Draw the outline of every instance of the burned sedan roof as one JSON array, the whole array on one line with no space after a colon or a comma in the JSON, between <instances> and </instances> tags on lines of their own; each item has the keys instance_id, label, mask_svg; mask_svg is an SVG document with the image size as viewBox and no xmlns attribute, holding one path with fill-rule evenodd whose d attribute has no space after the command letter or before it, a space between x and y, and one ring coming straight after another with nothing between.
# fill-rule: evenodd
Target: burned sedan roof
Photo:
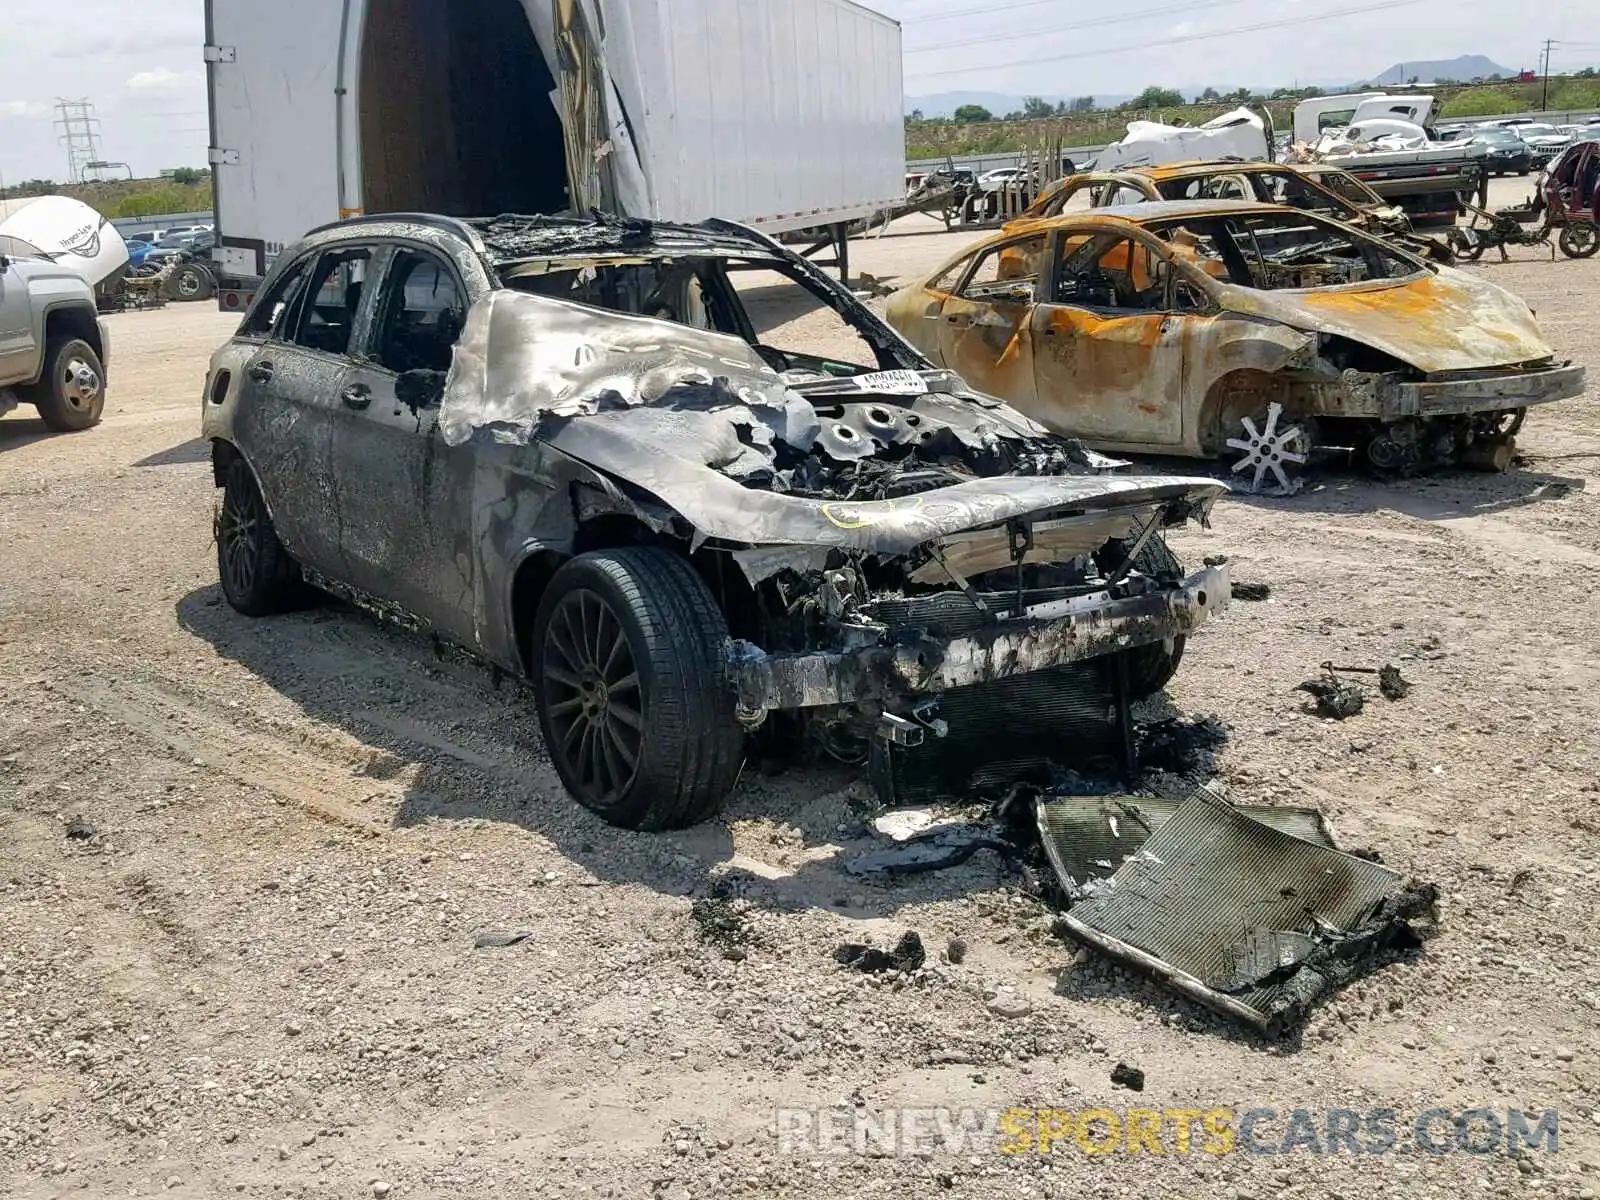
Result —
<instances>
[{"instance_id":1,"label":"burned sedan roof","mask_svg":"<svg viewBox=\"0 0 1600 1200\"><path fill-rule=\"evenodd\" d=\"M776 258L772 248L761 236L731 222L715 221L692 225L599 216L587 218L504 214L496 217L473 219L463 222L481 240L487 259L496 266L547 258L646 256L650 257L699 256L753 258Z\"/></svg>"}]
</instances>

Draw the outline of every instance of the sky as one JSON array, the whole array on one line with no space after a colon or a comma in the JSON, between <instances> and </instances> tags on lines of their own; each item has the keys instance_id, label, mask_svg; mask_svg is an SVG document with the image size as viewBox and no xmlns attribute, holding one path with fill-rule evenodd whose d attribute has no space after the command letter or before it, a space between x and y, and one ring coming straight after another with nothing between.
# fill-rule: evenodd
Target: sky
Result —
<instances>
[{"instance_id":1,"label":"sky","mask_svg":"<svg viewBox=\"0 0 1600 1200\"><path fill-rule=\"evenodd\" d=\"M1064 95L1137 93L1146 86L1267 86L1354 81L1403 61L1483 54L1512 69L1536 66L1543 38L1557 38L1552 70L1600 61L1600 31L1593 19L1595 0L1460 0L1451 6L1430 0L1133 0L1094 8L1064 0L867 0L903 24L905 88L910 96L967 90ZM205 166L208 139L203 61L203 0L5 0L4 36L0 38L0 181L66 177L66 156L53 123L58 98L90 100L100 121L102 159L128 162L138 177L181 166ZM236 4L270 4L273 0L224 0ZM784 0L737 0L741 3L788 3ZM1288 27L1244 29L1289 21Z\"/></svg>"}]
</instances>

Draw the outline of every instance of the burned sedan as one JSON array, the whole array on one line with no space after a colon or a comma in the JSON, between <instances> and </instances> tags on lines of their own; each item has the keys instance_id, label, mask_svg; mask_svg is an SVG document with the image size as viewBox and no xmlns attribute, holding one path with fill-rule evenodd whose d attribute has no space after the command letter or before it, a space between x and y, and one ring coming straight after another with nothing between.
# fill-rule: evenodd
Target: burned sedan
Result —
<instances>
[{"instance_id":1,"label":"burned sedan","mask_svg":"<svg viewBox=\"0 0 1600 1200\"><path fill-rule=\"evenodd\" d=\"M1225 567L1185 574L1163 542L1163 530L1204 518L1224 486L1208 479L1130 474L933 367L838 283L765 237L723 222L690 227L556 218L363 218L316 231L283 254L233 339L213 356L202 416L222 497L216 528L223 593L239 612L259 616L301 603L310 584L463 648L530 685L549 752L564 784L579 801L617 825L656 829L691 824L717 810L752 746L771 758L813 750L868 768L882 791L955 788L1126 744L1128 700L1161 688L1176 667L1187 634L1228 601ZM739 271L768 271L799 285L860 349L856 362L777 348L762 342L733 280Z\"/></svg>"},{"instance_id":2,"label":"burned sedan","mask_svg":"<svg viewBox=\"0 0 1600 1200\"><path fill-rule=\"evenodd\" d=\"M888 321L926 354L1049 427L1100 449L1229 458L1236 478L1250 490L1293 492L1314 447L1350 448L1378 470L1401 472L1450 462L1501 470L1511 463L1515 435L1529 407L1583 394L1584 367L1555 358L1524 302L1494 284L1415 256L1325 217L1278 205L1194 199L1111 207L1031 223L988 238L888 300Z\"/></svg>"}]
</instances>

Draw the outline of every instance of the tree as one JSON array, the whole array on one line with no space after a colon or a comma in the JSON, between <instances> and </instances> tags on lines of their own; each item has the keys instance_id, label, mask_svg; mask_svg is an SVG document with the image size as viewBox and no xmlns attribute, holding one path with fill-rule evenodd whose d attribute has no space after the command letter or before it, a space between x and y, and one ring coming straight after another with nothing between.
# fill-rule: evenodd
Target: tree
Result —
<instances>
[{"instance_id":1,"label":"tree","mask_svg":"<svg viewBox=\"0 0 1600 1200\"><path fill-rule=\"evenodd\" d=\"M184 186L190 186L200 183L208 177L209 173L203 169L188 167L180 167L172 170L169 176L174 183Z\"/></svg>"},{"instance_id":2,"label":"tree","mask_svg":"<svg viewBox=\"0 0 1600 1200\"><path fill-rule=\"evenodd\" d=\"M1091 95L1074 97L1070 103L1069 111L1079 113L1092 111L1096 108L1095 97Z\"/></svg>"},{"instance_id":3,"label":"tree","mask_svg":"<svg viewBox=\"0 0 1600 1200\"><path fill-rule=\"evenodd\" d=\"M959 106L954 113L954 119L956 123L967 124L989 122L994 120L993 114L986 108L980 105L970 104Z\"/></svg>"},{"instance_id":4,"label":"tree","mask_svg":"<svg viewBox=\"0 0 1600 1200\"><path fill-rule=\"evenodd\" d=\"M1027 119L1037 120L1052 117L1056 112L1055 106L1051 103L1038 96L1025 96L1023 106L1023 116Z\"/></svg>"},{"instance_id":5,"label":"tree","mask_svg":"<svg viewBox=\"0 0 1600 1200\"><path fill-rule=\"evenodd\" d=\"M1574 73L1576 78L1594 78L1597 74L1596 68L1592 67L1586 67Z\"/></svg>"},{"instance_id":6,"label":"tree","mask_svg":"<svg viewBox=\"0 0 1600 1200\"><path fill-rule=\"evenodd\" d=\"M0 190L0 198L11 197L33 197L57 194L59 185L52 180L42 179L29 179Z\"/></svg>"},{"instance_id":7,"label":"tree","mask_svg":"<svg viewBox=\"0 0 1600 1200\"><path fill-rule=\"evenodd\" d=\"M921 122L925 120L923 111L919 108L914 108L907 118L908 121L915 122Z\"/></svg>"},{"instance_id":8,"label":"tree","mask_svg":"<svg viewBox=\"0 0 1600 1200\"><path fill-rule=\"evenodd\" d=\"M1213 102L1219 101L1221 97L1214 87L1207 86L1203 91L1198 98L1200 101Z\"/></svg>"},{"instance_id":9,"label":"tree","mask_svg":"<svg viewBox=\"0 0 1600 1200\"><path fill-rule=\"evenodd\" d=\"M1133 109L1144 109L1182 106L1185 102L1181 93L1176 90L1152 85L1121 107Z\"/></svg>"}]
</instances>

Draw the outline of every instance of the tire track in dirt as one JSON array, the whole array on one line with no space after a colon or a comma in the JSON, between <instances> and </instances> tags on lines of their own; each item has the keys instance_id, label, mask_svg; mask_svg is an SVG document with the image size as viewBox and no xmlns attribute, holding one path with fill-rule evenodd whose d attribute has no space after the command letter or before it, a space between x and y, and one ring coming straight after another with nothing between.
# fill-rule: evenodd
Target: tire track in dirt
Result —
<instances>
[{"instance_id":1,"label":"tire track in dirt","mask_svg":"<svg viewBox=\"0 0 1600 1200\"><path fill-rule=\"evenodd\" d=\"M147 741L212 768L242 784L293 803L310 816L373 838L389 832L389 825L371 815L374 805L390 815L399 808L408 787L406 782L355 775L371 758L372 751L350 738L337 752L330 738L321 748L295 748L242 726L227 710L193 702L174 688L155 682L83 677L70 684L74 696ZM326 752L339 753L344 762L331 761Z\"/></svg>"}]
</instances>

